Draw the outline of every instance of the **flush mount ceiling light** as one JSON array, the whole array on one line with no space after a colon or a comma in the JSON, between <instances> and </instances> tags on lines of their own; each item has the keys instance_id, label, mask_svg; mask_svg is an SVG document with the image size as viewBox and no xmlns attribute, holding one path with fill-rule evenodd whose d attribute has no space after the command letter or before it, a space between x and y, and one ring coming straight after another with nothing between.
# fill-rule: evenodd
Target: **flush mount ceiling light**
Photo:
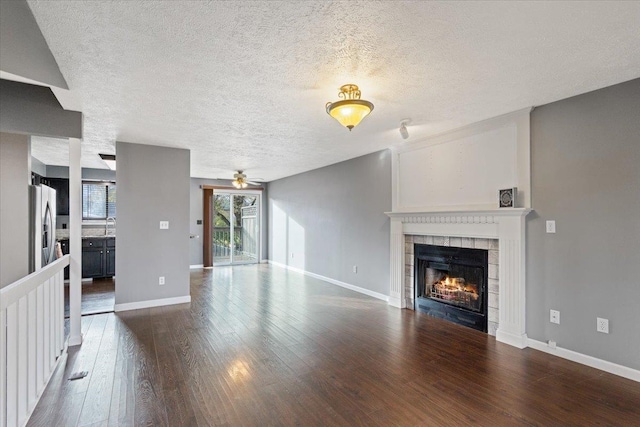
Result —
<instances>
[{"instance_id":1,"label":"flush mount ceiling light","mask_svg":"<svg viewBox=\"0 0 640 427\"><path fill-rule=\"evenodd\" d=\"M326 110L329 115L335 119L342 125L348 128L350 131L362 121L372 111L374 107L372 103L368 101L360 99L361 93L357 85L353 84L347 84L340 87L340 91L338 95L342 100L334 102L328 102L326 105Z\"/></svg>"},{"instance_id":2,"label":"flush mount ceiling light","mask_svg":"<svg viewBox=\"0 0 640 427\"><path fill-rule=\"evenodd\" d=\"M99 154L100 157L106 164L111 170L116 170L116 157L115 155L107 154Z\"/></svg>"}]
</instances>

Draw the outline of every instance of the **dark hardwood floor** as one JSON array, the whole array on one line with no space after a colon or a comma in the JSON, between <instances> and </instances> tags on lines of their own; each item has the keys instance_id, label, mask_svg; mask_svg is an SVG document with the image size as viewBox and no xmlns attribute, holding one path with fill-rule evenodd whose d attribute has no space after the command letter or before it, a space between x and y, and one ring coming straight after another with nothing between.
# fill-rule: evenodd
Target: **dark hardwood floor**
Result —
<instances>
[{"instance_id":1,"label":"dark hardwood floor","mask_svg":"<svg viewBox=\"0 0 640 427\"><path fill-rule=\"evenodd\" d=\"M275 267L260 265L194 270L191 276L191 304L83 317L84 344L70 349L50 382L28 425L33 426L141 426L251 425L346 426L459 426L476 425L501 426L640 425L640 384L530 349L521 350L499 343L489 335L410 311L391 308L386 303L345 289ZM80 381L66 381L71 373L87 369L90 375Z\"/></svg>"},{"instance_id":2,"label":"dark hardwood floor","mask_svg":"<svg viewBox=\"0 0 640 427\"><path fill-rule=\"evenodd\" d=\"M95 279L91 282L81 284L82 285L81 316L99 313L111 312L114 310L115 298L115 279L109 278L103 279ZM69 286L65 285L64 291L65 293L65 317L69 317Z\"/></svg>"}]
</instances>

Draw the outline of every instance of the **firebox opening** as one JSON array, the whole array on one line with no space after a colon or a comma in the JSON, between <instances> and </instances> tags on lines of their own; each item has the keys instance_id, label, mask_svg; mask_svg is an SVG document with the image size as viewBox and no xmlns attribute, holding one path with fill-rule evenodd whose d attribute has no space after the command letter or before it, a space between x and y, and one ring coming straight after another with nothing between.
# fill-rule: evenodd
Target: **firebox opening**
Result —
<instances>
[{"instance_id":1,"label":"firebox opening","mask_svg":"<svg viewBox=\"0 0 640 427\"><path fill-rule=\"evenodd\" d=\"M487 285L488 251L479 249L457 248L430 245L416 244L414 248L415 262L416 309L437 317L445 319L486 332L487 328Z\"/></svg>"},{"instance_id":2,"label":"firebox opening","mask_svg":"<svg viewBox=\"0 0 640 427\"><path fill-rule=\"evenodd\" d=\"M477 267L471 267L458 265L450 266L443 270L441 265L436 264L437 268L431 265L427 265L424 292L424 297L440 301L444 303L462 307L477 312L482 312L482 302L480 298L480 288L478 284L482 282L482 269Z\"/></svg>"}]
</instances>

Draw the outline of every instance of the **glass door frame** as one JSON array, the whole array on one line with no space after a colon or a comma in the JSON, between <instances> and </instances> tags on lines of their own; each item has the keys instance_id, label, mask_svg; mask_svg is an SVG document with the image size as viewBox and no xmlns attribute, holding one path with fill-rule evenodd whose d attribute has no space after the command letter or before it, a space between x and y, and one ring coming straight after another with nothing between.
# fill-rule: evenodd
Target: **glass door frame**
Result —
<instances>
[{"instance_id":1,"label":"glass door frame","mask_svg":"<svg viewBox=\"0 0 640 427\"><path fill-rule=\"evenodd\" d=\"M216 195L230 195L230 210L233 206L233 196L240 196L249 195L256 196L258 201L257 218L258 229L256 238L257 254L256 261L250 261L238 262L234 261L234 253L235 249L234 236L235 225L233 220L230 227L231 243L230 262L216 262L215 256L212 255L212 266L219 266L243 265L260 263L262 258L262 234L263 230L262 201L263 190L224 188L225 189L214 188L210 203L211 203L211 213L215 216L214 204ZM214 224L211 222L210 226L213 231ZM208 244L213 244L213 242L208 242Z\"/></svg>"}]
</instances>

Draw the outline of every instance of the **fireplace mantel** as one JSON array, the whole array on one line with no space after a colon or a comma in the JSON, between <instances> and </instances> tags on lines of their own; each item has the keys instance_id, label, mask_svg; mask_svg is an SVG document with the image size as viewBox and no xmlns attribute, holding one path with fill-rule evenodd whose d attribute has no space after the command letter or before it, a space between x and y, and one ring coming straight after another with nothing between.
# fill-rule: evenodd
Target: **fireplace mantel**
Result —
<instances>
[{"instance_id":1,"label":"fireplace mantel","mask_svg":"<svg viewBox=\"0 0 640 427\"><path fill-rule=\"evenodd\" d=\"M395 211L386 213L391 219L391 270L389 304L399 308L405 308L405 301L403 281L405 265L404 254L404 234L421 235L467 237L499 239L499 280L500 284L499 303L499 324L496 333L497 340L520 348L527 347L525 310L526 306L525 235L525 218L532 210L527 208L486 209L474 210L453 210L445 209L427 209L419 211Z\"/></svg>"}]
</instances>

